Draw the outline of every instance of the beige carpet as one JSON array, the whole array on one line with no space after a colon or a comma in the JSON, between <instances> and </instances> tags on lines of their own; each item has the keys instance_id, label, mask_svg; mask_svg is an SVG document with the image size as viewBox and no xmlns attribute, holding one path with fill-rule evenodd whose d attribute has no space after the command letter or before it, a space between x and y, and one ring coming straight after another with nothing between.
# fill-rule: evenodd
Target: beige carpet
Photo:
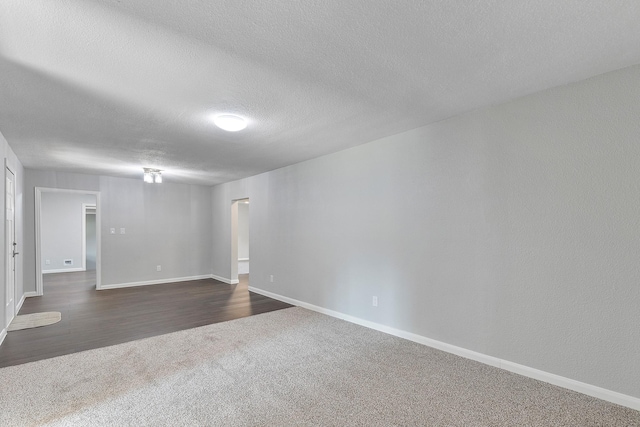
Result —
<instances>
[{"instance_id":1,"label":"beige carpet","mask_svg":"<svg viewBox=\"0 0 640 427\"><path fill-rule=\"evenodd\" d=\"M462 358L300 308L291 308L270 313L51 359L0 369L0 426L40 425L61 426L161 426L165 425L214 426L416 426L640 426L640 412L625 408Z\"/></svg>"},{"instance_id":2,"label":"beige carpet","mask_svg":"<svg viewBox=\"0 0 640 427\"><path fill-rule=\"evenodd\" d=\"M13 320L7 329L8 332L45 326L59 322L61 319L61 312L43 312L41 313L37 313L15 316Z\"/></svg>"}]
</instances>

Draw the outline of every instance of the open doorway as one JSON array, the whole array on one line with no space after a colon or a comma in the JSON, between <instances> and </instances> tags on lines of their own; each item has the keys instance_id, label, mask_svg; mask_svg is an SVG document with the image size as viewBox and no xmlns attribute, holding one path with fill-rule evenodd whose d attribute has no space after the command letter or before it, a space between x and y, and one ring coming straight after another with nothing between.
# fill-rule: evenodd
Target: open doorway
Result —
<instances>
[{"instance_id":1,"label":"open doorway","mask_svg":"<svg viewBox=\"0 0 640 427\"><path fill-rule=\"evenodd\" d=\"M47 275L47 283L60 279L66 281L73 280L67 275L80 274L91 275L89 279L93 287L100 287L100 215L99 192L91 191L54 189L37 187L36 192L35 214L36 220L36 295L43 295L45 282L43 275Z\"/></svg>"},{"instance_id":2,"label":"open doorway","mask_svg":"<svg viewBox=\"0 0 640 427\"><path fill-rule=\"evenodd\" d=\"M237 235L238 245L238 275L249 274L249 199L239 201L238 206L238 231Z\"/></svg>"},{"instance_id":3,"label":"open doorway","mask_svg":"<svg viewBox=\"0 0 640 427\"><path fill-rule=\"evenodd\" d=\"M97 249L96 242L96 205L83 203L82 206L82 215L83 223L82 227L83 241L83 256L84 264L83 264L85 271L96 271L96 253Z\"/></svg>"},{"instance_id":4,"label":"open doorway","mask_svg":"<svg viewBox=\"0 0 640 427\"><path fill-rule=\"evenodd\" d=\"M231 278L233 283L238 283L238 279L248 280L250 267L249 246L249 198L237 200L232 202L232 240L231 244L232 250L232 259Z\"/></svg>"}]
</instances>

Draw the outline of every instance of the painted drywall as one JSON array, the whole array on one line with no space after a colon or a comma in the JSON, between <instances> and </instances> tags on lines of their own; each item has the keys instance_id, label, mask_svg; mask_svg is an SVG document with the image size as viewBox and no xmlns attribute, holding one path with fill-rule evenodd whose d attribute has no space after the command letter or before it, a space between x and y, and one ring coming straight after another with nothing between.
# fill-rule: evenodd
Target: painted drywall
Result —
<instances>
[{"instance_id":1,"label":"painted drywall","mask_svg":"<svg viewBox=\"0 0 640 427\"><path fill-rule=\"evenodd\" d=\"M43 192L41 198L41 267L43 271L52 273L60 270L67 271L71 269L83 270L83 241L85 237L82 230L83 204L96 205L96 197L92 194L86 194L51 192ZM65 265L64 260L72 260L72 265Z\"/></svg>"},{"instance_id":2,"label":"painted drywall","mask_svg":"<svg viewBox=\"0 0 640 427\"><path fill-rule=\"evenodd\" d=\"M135 0L84 1L2 0L0 4L1 51L0 124L19 156L36 169L72 169L84 173L135 177L139 169L131 166L149 161L164 169L176 168L185 172L173 177L194 183L220 183L309 159L488 105L640 62L640 8L635 0L428 1L424 0L181 1ZM210 113L235 112L248 116L249 126L245 132L229 134L206 122Z\"/></svg>"},{"instance_id":3,"label":"painted drywall","mask_svg":"<svg viewBox=\"0 0 640 427\"><path fill-rule=\"evenodd\" d=\"M225 277L229 272L230 200L246 197L251 198L251 285L277 294L631 396L640 397L640 218L640 67L636 66L473 112L327 156L212 188L214 274ZM372 308L372 296L378 296L380 306Z\"/></svg>"},{"instance_id":4,"label":"painted drywall","mask_svg":"<svg viewBox=\"0 0 640 427\"><path fill-rule=\"evenodd\" d=\"M0 132L0 154L4 160L3 163L14 173L16 190L15 199L15 218L16 250L20 254L16 256L15 289L15 300L17 304L20 301L24 293L23 262L24 256L23 252L24 234L24 210L23 206L24 196L24 169L21 163L18 159L2 134ZM0 331L6 327L5 321L6 317L5 309L6 303L6 254L5 229L4 224L0 229L0 275L3 284L0 299ZM2 184L0 186L1 195L0 199L0 210L5 213L5 187L6 183L3 172Z\"/></svg>"},{"instance_id":5,"label":"painted drywall","mask_svg":"<svg viewBox=\"0 0 640 427\"><path fill-rule=\"evenodd\" d=\"M152 281L207 275L211 275L211 225L212 209L210 187L170 183L156 184L147 184L140 180L26 169L26 187L28 194L33 195L35 187L96 191L100 192L101 251L102 286L137 282ZM28 226L25 231L27 243L25 273L31 290L35 290L35 283L34 206L34 199L32 195L24 201ZM116 234L110 234L110 228L116 228ZM156 265L161 265L161 271L156 271ZM120 228L125 228L125 233L121 235Z\"/></svg>"}]
</instances>

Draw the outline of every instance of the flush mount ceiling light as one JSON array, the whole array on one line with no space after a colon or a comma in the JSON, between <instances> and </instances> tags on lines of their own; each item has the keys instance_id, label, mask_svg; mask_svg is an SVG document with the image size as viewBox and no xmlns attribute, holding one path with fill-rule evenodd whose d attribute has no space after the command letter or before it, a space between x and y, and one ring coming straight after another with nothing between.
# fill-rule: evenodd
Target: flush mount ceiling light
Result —
<instances>
[{"instance_id":1,"label":"flush mount ceiling light","mask_svg":"<svg viewBox=\"0 0 640 427\"><path fill-rule=\"evenodd\" d=\"M144 182L149 183L162 183L162 177L161 173L162 171L158 169L147 168L143 168L144 172Z\"/></svg>"},{"instance_id":2,"label":"flush mount ceiling light","mask_svg":"<svg viewBox=\"0 0 640 427\"><path fill-rule=\"evenodd\" d=\"M239 116L230 114L222 114L216 116L213 118L214 124L225 131L234 132L242 130L247 127L247 123L245 119Z\"/></svg>"}]
</instances>

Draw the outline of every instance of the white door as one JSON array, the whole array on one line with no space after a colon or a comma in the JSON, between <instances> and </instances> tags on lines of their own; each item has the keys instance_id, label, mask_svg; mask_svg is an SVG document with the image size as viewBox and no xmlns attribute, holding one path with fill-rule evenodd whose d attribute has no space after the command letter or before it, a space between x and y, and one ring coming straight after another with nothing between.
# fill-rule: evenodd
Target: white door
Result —
<instances>
[{"instance_id":1,"label":"white door","mask_svg":"<svg viewBox=\"0 0 640 427\"><path fill-rule=\"evenodd\" d=\"M5 230L6 258L6 300L6 305L5 309L6 317L6 327L10 324L14 317L15 313L15 255L17 255L15 237L15 175L8 169L6 169L6 226Z\"/></svg>"}]
</instances>

